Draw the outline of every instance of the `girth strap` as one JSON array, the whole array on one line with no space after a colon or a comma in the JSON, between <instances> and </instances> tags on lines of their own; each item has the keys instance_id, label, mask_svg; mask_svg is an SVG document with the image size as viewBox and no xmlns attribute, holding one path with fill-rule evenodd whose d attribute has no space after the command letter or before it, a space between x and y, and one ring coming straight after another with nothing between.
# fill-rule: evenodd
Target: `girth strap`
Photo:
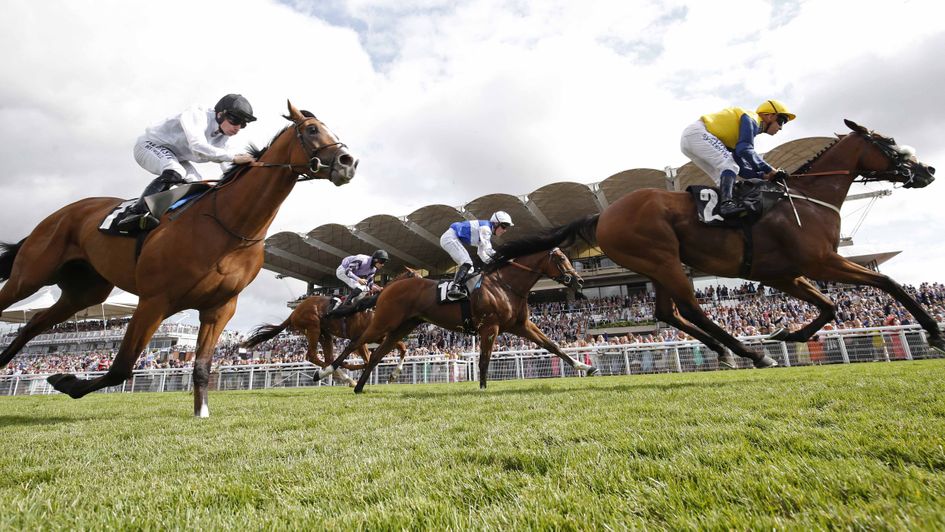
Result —
<instances>
[{"instance_id":1,"label":"girth strap","mask_svg":"<svg viewBox=\"0 0 945 532\"><path fill-rule=\"evenodd\" d=\"M740 269L740 277L747 279L751 273L753 264L753 249L752 224L744 224L741 226L744 236L744 240L743 257Z\"/></svg>"}]
</instances>

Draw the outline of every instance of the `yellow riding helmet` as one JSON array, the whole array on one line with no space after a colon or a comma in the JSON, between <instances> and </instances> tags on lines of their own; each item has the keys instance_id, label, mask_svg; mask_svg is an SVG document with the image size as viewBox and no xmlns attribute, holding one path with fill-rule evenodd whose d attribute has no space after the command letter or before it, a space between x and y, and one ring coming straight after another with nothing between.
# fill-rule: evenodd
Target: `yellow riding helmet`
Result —
<instances>
[{"instance_id":1,"label":"yellow riding helmet","mask_svg":"<svg viewBox=\"0 0 945 532\"><path fill-rule=\"evenodd\" d=\"M777 100L769 99L759 105L756 111L757 114L765 113L785 115L788 119L788 121L795 119L795 114L791 113L783 103Z\"/></svg>"}]
</instances>

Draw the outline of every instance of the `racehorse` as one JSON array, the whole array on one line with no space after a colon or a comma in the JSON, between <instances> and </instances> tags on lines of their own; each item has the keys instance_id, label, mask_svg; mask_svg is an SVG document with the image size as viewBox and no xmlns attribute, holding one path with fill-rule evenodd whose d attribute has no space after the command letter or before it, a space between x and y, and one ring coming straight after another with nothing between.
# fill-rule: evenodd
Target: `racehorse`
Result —
<instances>
[{"instance_id":1,"label":"racehorse","mask_svg":"<svg viewBox=\"0 0 945 532\"><path fill-rule=\"evenodd\" d=\"M67 205L46 218L21 243L4 245L0 257L0 280L9 279L0 291L0 311L32 294L44 285L57 284L63 293L53 306L33 316L0 356L1 369L30 339L87 307L103 302L115 285L140 297L114 362L105 375L92 379L80 379L70 374L58 374L47 378L55 389L74 398L123 382L132 375L133 365L163 319L184 309L198 309L200 322L194 366L194 415L209 417L207 394L212 356L217 339L236 309L237 296L256 276L265 260L263 239L278 210L298 180L328 179L338 187L353 179L358 161L324 124L307 111L300 111L289 102L287 119L291 121L265 149L250 148L258 162L233 167L208 194L183 211L173 221L167 216L146 238L137 258L135 239L107 235L97 230L100 223L122 200L118 198L89 198Z\"/></svg>"},{"instance_id":2,"label":"racehorse","mask_svg":"<svg viewBox=\"0 0 945 532\"><path fill-rule=\"evenodd\" d=\"M334 336L355 341L366 329L374 314L373 310L367 310L336 318L324 318L332 299L326 296L311 296L302 301L282 324L274 325L269 324L257 327L243 345L247 347L253 347L276 336L287 329L304 333L308 341L306 360L323 368L334 362L333 349ZM402 370L407 351L406 346L401 340L394 345L400 354L398 365L388 378L388 382L395 383ZM370 353L367 345L364 344L356 351L363 361L368 361ZM366 368L366 364L353 364L343 363L342 367L349 370L358 370ZM336 373L335 375L354 387L355 383L348 375ZM324 354L324 360L319 358L317 350L320 344ZM408 275L413 278L413 272L408 270ZM376 300L378 296L368 296Z\"/></svg>"},{"instance_id":3,"label":"racehorse","mask_svg":"<svg viewBox=\"0 0 945 532\"><path fill-rule=\"evenodd\" d=\"M545 250L522 257L514 262L491 263L484 268L480 288L471 293L469 302L473 324L468 332L465 327L460 303L438 304L438 281L424 278L408 278L389 283L378 297L373 319L365 332L349 344L331 365L319 371L317 378L325 378L339 367L351 353L367 343L382 342L371 354L354 390L359 394L367 382L371 371L388 352L422 322L426 321L447 329L478 334L480 344L480 388L486 388L488 369L495 339L501 333L508 332L527 339L561 358L573 368L586 371L588 375L597 374L597 369L574 359L565 353L530 321L527 300L530 290L542 276L546 276L569 288L580 290L584 282L574 269L569 260L560 250L549 246ZM509 244L496 246L497 251Z\"/></svg>"},{"instance_id":4,"label":"racehorse","mask_svg":"<svg viewBox=\"0 0 945 532\"><path fill-rule=\"evenodd\" d=\"M727 277L739 277L759 281L816 306L820 313L812 322L793 332L781 331L771 336L773 340L805 342L836 316L835 305L807 279L874 286L890 294L915 316L927 333L930 347L945 354L945 342L936 322L924 308L898 284L885 275L853 263L837 253L840 234L840 208L854 180L902 183L905 188L923 188L934 180L934 169L918 161L911 148L898 146L895 141L845 119L853 134L839 135L837 140L784 181L791 201L782 201L750 228L754 259L744 273L746 253L743 229L709 226L699 221L690 193L641 188L620 198L600 213L546 231L532 240L529 250L537 250L573 242L579 237L590 243L597 242L604 255L630 270L650 277L655 287L655 317L691 335L718 353L720 365L735 367L735 360L724 347L762 367L777 365L775 359L750 350L708 318L700 308L682 263L702 272Z\"/></svg>"}]
</instances>

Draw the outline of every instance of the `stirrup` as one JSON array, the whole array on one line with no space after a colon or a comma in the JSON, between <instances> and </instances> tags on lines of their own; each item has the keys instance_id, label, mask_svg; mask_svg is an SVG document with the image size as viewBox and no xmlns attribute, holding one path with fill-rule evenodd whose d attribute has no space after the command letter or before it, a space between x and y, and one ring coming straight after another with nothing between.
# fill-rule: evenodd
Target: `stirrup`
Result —
<instances>
[{"instance_id":1,"label":"stirrup","mask_svg":"<svg viewBox=\"0 0 945 532\"><path fill-rule=\"evenodd\" d=\"M467 297L465 290L458 286L453 286L447 290L447 298L452 301L456 301Z\"/></svg>"}]
</instances>

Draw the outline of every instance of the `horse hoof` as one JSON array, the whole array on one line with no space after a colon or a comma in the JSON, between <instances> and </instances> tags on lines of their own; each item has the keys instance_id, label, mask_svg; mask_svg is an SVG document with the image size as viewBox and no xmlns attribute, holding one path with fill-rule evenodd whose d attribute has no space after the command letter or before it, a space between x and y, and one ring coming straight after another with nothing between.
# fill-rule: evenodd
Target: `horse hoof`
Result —
<instances>
[{"instance_id":1,"label":"horse hoof","mask_svg":"<svg viewBox=\"0 0 945 532\"><path fill-rule=\"evenodd\" d=\"M47 382L55 389L60 392L68 395L73 398L78 398L82 395L74 395L71 390L73 389L75 382L79 380L75 375L62 373L52 375L47 378Z\"/></svg>"},{"instance_id":2,"label":"horse hoof","mask_svg":"<svg viewBox=\"0 0 945 532\"><path fill-rule=\"evenodd\" d=\"M718 364L720 368L735 369L737 368L737 363L734 356L729 351L723 354L718 356Z\"/></svg>"},{"instance_id":3,"label":"horse hoof","mask_svg":"<svg viewBox=\"0 0 945 532\"><path fill-rule=\"evenodd\" d=\"M601 371L597 368L592 366L587 369L585 374L589 377L598 375Z\"/></svg>"},{"instance_id":4,"label":"horse hoof","mask_svg":"<svg viewBox=\"0 0 945 532\"><path fill-rule=\"evenodd\" d=\"M940 355L945 355L945 340L941 337L937 337L939 338L934 338L929 340L929 345L932 350L936 352Z\"/></svg>"},{"instance_id":5,"label":"horse hoof","mask_svg":"<svg viewBox=\"0 0 945 532\"><path fill-rule=\"evenodd\" d=\"M789 333L787 329L782 327L776 331L768 335L767 339L774 341L785 341L789 337Z\"/></svg>"},{"instance_id":6,"label":"horse hoof","mask_svg":"<svg viewBox=\"0 0 945 532\"><path fill-rule=\"evenodd\" d=\"M769 356L764 355L759 358L755 359L753 362L755 368L763 368L774 367L778 365L777 361Z\"/></svg>"}]
</instances>

